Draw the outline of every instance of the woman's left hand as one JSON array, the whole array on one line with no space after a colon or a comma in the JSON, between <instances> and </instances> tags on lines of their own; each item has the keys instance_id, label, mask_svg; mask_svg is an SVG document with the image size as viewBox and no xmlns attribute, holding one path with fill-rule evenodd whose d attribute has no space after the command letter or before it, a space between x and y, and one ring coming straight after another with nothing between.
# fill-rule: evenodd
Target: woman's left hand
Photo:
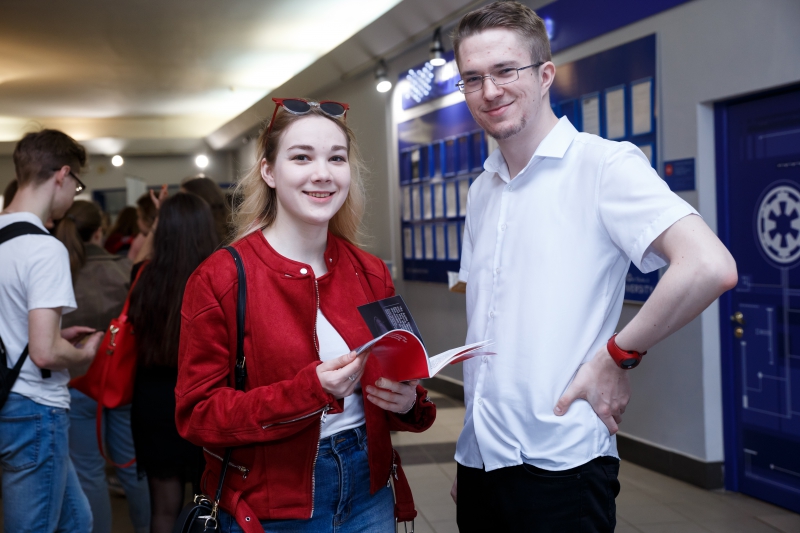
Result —
<instances>
[{"instance_id":1,"label":"woman's left hand","mask_svg":"<svg viewBox=\"0 0 800 533\"><path fill-rule=\"evenodd\" d=\"M395 382L385 378L381 378L376 381L375 386L371 385L366 387L367 399L385 410L397 413L404 413L409 411L414 405L416 398L416 387L420 380L415 380L404 382Z\"/></svg>"}]
</instances>

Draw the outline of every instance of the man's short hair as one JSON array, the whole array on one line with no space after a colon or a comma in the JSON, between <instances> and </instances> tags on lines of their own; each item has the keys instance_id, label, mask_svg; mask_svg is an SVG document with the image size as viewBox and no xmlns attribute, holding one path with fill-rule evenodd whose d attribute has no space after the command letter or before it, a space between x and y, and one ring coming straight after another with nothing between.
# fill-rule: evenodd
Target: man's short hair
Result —
<instances>
[{"instance_id":1,"label":"man's short hair","mask_svg":"<svg viewBox=\"0 0 800 533\"><path fill-rule=\"evenodd\" d=\"M463 16L451 35L457 63L459 59L459 47L464 39L489 29L502 28L514 31L530 46L532 63L551 61L552 59L549 40L544 22L532 9L518 2L512 1L496 1L479 9L470 12Z\"/></svg>"},{"instance_id":2,"label":"man's short hair","mask_svg":"<svg viewBox=\"0 0 800 533\"><path fill-rule=\"evenodd\" d=\"M38 132L28 133L18 142L13 153L13 157L18 183L21 188L30 184L38 185L46 181L52 176L54 171L68 165L74 171L79 172L86 165L86 149L74 139L61 131L50 129L44 129Z\"/></svg>"}]
</instances>

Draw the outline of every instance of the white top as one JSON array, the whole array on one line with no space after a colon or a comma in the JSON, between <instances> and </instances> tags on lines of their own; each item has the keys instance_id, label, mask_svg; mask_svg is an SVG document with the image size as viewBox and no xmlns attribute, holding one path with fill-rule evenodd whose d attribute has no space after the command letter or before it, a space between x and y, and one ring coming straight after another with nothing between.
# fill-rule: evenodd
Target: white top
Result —
<instances>
[{"instance_id":1,"label":"white top","mask_svg":"<svg viewBox=\"0 0 800 533\"><path fill-rule=\"evenodd\" d=\"M77 306L74 296L67 249L58 239L45 235L24 235L8 241L0 246L0 335L8 352L6 364L10 367L14 365L28 343L28 311L40 308L62 308L62 315L75 310ZM69 409L70 397L67 387L70 378L68 370L52 371L51 377L43 380L40 369L28 357L22 366L20 374L11 391L27 397L37 403L58 408ZM31 212L0 215L0 229L14 222L28 221L45 230L41 220Z\"/></svg>"},{"instance_id":2,"label":"white top","mask_svg":"<svg viewBox=\"0 0 800 533\"><path fill-rule=\"evenodd\" d=\"M348 429L357 428L365 423L365 417L361 385L359 383L353 393L344 399L344 412L337 414L328 414L322 425L320 438L324 438ZM316 326L319 345L319 354L322 361L331 360L346 354L351 351L343 339L322 313L318 309Z\"/></svg>"},{"instance_id":3,"label":"white top","mask_svg":"<svg viewBox=\"0 0 800 533\"><path fill-rule=\"evenodd\" d=\"M456 460L465 466L489 470L526 463L549 470L564 470L583 464L599 456L617 456L616 441L585 400L577 400L563 417L557 417L552 410L581 365L591 359L613 334L620 315L629 260L645 273L664 266L667 262L649 247L653 240L676 221L696 211L667 188L640 150L631 144L610 141L578 131L564 117L541 143L525 168L512 181L499 148L486 159L483 172L470 188L459 278L467 283L468 343L492 338L497 356L470 359L464 363L466 413L464 427L457 444Z\"/></svg>"}]
</instances>

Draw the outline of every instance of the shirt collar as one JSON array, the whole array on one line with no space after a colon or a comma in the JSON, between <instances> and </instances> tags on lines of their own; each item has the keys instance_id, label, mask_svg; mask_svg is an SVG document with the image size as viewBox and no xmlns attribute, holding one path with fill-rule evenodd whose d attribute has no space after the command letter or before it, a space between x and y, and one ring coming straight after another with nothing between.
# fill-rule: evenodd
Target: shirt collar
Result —
<instances>
[{"instance_id":1,"label":"shirt collar","mask_svg":"<svg viewBox=\"0 0 800 533\"><path fill-rule=\"evenodd\" d=\"M575 128L565 115L558 122L555 126L541 142L532 157L531 161L538 157L543 158L563 158L572 142L579 132ZM507 165L499 147L485 160L484 168L487 172L496 173L505 181L509 181L509 174ZM520 174L530 167L531 162L529 162Z\"/></svg>"}]
</instances>

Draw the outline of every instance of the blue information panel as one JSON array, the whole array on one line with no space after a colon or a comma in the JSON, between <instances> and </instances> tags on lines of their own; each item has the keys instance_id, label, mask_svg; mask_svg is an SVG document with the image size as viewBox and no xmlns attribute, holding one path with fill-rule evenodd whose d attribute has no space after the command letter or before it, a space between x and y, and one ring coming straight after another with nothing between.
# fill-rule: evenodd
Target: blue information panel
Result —
<instances>
[{"instance_id":1,"label":"blue information panel","mask_svg":"<svg viewBox=\"0 0 800 533\"><path fill-rule=\"evenodd\" d=\"M695 190L695 160L693 158L664 162L664 179L672 191L682 191Z\"/></svg>"},{"instance_id":2,"label":"blue information panel","mask_svg":"<svg viewBox=\"0 0 800 533\"><path fill-rule=\"evenodd\" d=\"M457 91L456 83L460 78L454 56L454 51L444 54L447 64L437 67L433 66L430 62L426 62L403 73L398 76L398 86L402 93L402 109L408 109L426 102L434 100Z\"/></svg>"},{"instance_id":3,"label":"blue information panel","mask_svg":"<svg viewBox=\"0 0 800 533\"><path fill-rule=\"evenodd\" d=\"M447 271L459 271L461 247L469 185L483 170L483 163L488 155L485 134L474 121L466 105L462 102L430 113L398 125L401 202L401 215L404 279L422 281L447 282Z\"/></svg>"}]
</instances>

